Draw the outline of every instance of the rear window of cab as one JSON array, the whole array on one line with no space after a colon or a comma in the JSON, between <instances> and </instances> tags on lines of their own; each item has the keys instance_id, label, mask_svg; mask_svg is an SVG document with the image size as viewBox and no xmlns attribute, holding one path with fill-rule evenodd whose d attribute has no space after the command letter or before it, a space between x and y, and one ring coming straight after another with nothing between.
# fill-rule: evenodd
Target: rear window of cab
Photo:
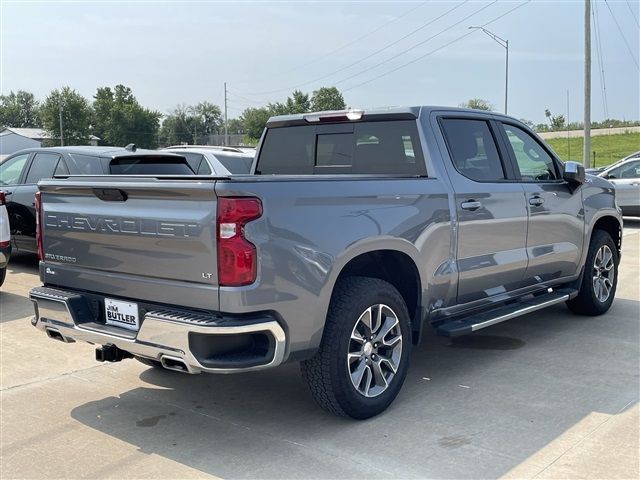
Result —
<instances>
[{"instance_id":1,"label":"rear window of cab","mask_svg":"<svg viewBox=\"0 0 640 480\"><path fill-rule=\"evenodd\" d=\"M423 176L427 174L416 123L413 119L387 121L291 126L268 129L262 144L256 168L256 174L286 174L297 175L330 174L367 174L390 175Z\"/></svg>"}]
</instances>

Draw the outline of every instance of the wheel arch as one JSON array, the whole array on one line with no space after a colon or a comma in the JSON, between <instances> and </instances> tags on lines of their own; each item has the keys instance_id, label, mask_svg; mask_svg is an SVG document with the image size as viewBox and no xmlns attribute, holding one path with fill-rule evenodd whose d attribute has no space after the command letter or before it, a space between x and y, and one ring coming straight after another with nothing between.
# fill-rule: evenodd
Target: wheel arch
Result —
<instances>
[{"instance_id":1,"label":"wheel arch","mask_svg":"<svg viewBox=\"0 0 640 480\"><path fill-rule=\"evenodd\" d=\"M410 255L399 250L385 248L361 253L349 260L341 269L334 284L333 290L339 279L350 276L360 276L380 279L386 281L395 287L404 299L410 318L414 344L418 341L422 323L422 287L421 276L415 261Z\"/></svg>"},{"instance_id":2,"label":"wheel arch","mask_svg":"<svg viewBox=\"0 0 640 480\"><path fill-rule=\"evenodd\" d=\"M622 226L619 219L617 217L610 215L604 215L597 219L593 224L589 237L589 243L593 235L596 230L602 230L608 233L612 238L618 251L619 257L621 253L622 233Z\"/></svg>"}]
</instances>

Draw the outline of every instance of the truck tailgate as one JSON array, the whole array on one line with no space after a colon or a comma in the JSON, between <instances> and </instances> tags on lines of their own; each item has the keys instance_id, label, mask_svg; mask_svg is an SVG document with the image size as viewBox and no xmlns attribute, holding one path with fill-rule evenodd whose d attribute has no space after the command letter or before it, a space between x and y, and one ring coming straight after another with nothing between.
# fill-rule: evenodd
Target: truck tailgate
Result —
<instances>
[{"instance_id":1,"label":"truck tailgate","mask_svg":"<svg viewBox=\"0 0 640 480\"><path fill-rule=\"evenodd\" d=\"M45 284L96 292L114 296L210 310L218 309L218 295L215 227L216 211L215 179L191 180L104 176L87 178L74 177L64 180L47 180L40 183L42 233L44 261L41 265L41 274Z\"/></svg>"}]
</instances>

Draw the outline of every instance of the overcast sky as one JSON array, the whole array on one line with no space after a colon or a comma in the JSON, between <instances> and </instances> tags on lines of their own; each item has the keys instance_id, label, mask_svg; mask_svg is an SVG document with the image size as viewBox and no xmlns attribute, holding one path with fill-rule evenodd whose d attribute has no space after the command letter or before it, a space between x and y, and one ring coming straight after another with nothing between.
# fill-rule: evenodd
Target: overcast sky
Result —
<instances>
[{"instance_id":1,"label":"overcast sky","mask_svg":"<svg viewBox=\"0 0 640 480\"><path fill-rule=\"evenodd\" d=\"M486 24L524 2L497 1L405 2L175 2L171 1L131 2L99 1L36 2L0 0L1 69L0 76L2 93L24 88L43 100L50 90L67 84L90 99L98 86L128 85L143 105L166 113L177 104L207 100L222 105L224 81L229 85L229 116L236 117L244 108L285 99L294 87L310 92L321 86L338 86L349 106L374 107L401 105L456 105L474 96L489 100L500 112L503 107L504 83L504 49L481 32L468 30L469 25L483 25L510 42L509 114L537 122L545 121L544 110L566 114L568 89L571 121L581 120L583 105L583 0L532 1L492 23ZM640 119L638 0L597 1L609 117ZM593 55L592 119L605 118L594 30Z\"/></svg>"}]
</instances>

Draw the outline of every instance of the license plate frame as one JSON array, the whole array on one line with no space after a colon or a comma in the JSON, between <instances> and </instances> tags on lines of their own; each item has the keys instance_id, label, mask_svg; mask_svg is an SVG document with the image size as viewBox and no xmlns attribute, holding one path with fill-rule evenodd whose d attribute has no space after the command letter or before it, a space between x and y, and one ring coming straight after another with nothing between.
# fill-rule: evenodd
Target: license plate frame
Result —
<instances>
[{"instance_id":1,"label":"license plate frame","mask_svg":"<svg viewBox=\"0 0 640 480\"><path fill-rule=\"evenodd\" d=\"M138 331L140 326L140 316L138 304L134 302L129 302L105 297L104 302L105 324L118 327L133 331Z\"/></svg>"}]
</instances>

